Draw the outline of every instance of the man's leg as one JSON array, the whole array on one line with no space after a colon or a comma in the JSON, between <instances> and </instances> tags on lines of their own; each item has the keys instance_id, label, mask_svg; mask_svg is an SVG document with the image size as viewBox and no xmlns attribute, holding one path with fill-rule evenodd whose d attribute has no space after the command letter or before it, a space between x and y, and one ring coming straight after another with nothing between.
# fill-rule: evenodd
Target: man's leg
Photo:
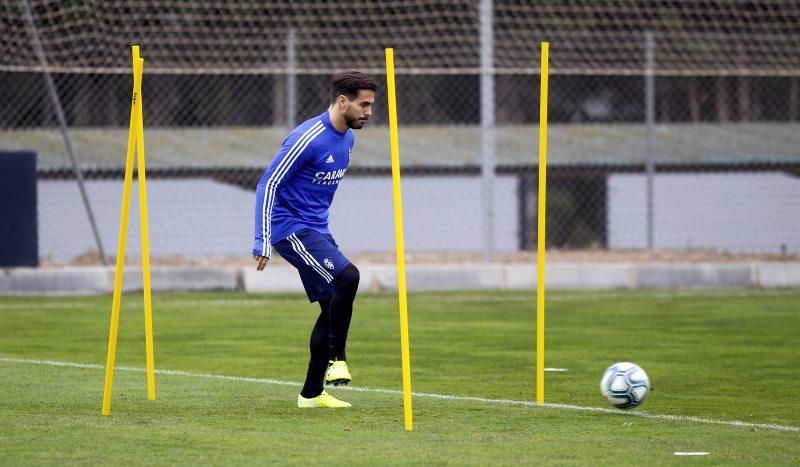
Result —
<instances>
[{"instance_id":1,"label":"man's leg","mask_svg":"<svg viewBox=\"0 0 800 467\"><path fill-rule=\"evenodd\" d=\"M321 311L313 329L310 340L310 347L311 357L309 362L306 380L303 388L298 398L298 408L342 408L351 407L350 403L342 401L326 393L323 389L323 382L329 362L329 311L331 299L319 300Z\"/></svg>"},{"instance_id":2,"label":"man's leg","mask_svg":"<svg viewBox=\"0 0 800 467\"><path fill-rule=\"evenodd\" d=\"M329 336L330 350L330 361L346 360L345 348L353 310L353 306L360 279L360 272L351 262L331 281L335 291L330 303L329 314L330 332Z\"/></svg>"},{"instance_id":3,"label":"man's leg","mask_svg":"<svg viewBox=\"0 0 800 467\"><path fill-rule=\"evenodd\" d=\"M344 372L337 372L334 379L329 379L331 354L331 307L334 297L338 295L343 298L339 301L346 305L349 301L349 311L346 306L342 312L338 306L332 315L336 318L336 329L332 332L337 341L337 352L343 353L352 310L352 305L358 280L357 270L355 270L355 285L353 267L336 285L333 281L347 269L350 263L341 253L331 236L308 229L303 229L272 245L288 261L297 268L310 302L320 301L321 312L313 329L310 341L311 356L307 373L306 382L298 399L298 407L304 408L321 407L350 407L349 403L338 400L325 392L321 386L324 381L346 384L351 379L344 361L338 362L337 369L344 367Z\"/></svg>"},{"instance_id":4,"label":"man's leg","mask_svg":"<svg viewBox=\"0 0 800 467\"><path fill-rule=\"evenodd\" d=\"M323 382L330 358L329 329L329 311L331 299L319 300L321 312L312 331L310 339L310 358L305 382L301 394L305 398L311 398L319 396L323 390Z\"/></svg>"}]
</instances>

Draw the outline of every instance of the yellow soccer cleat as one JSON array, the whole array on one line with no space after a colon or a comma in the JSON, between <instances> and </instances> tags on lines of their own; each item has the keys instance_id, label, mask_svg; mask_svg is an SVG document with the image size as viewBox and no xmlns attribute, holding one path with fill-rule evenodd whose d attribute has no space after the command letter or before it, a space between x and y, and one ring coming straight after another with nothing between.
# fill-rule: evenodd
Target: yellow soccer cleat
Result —
<instances>
[{"instance_id":1,"label":"yellow soccer cleat","mask_svg":"<svg viewBox=\"0 0 800 467\"><path fill-rule=\"evenodd\" d=\"M330 361L325 376L325 384L332 384L337 387L340 384L347 385L352 379L345 361L341 360L337 360L335 361Z\"/></svg>"},{"instance_id":2,"label":"yellow soccer cleat","mask_svg":"<svg viewBox=\"0 0 800 467\"><path fill-rule=\"evenodd\" d=\"M299 408L345 408L353 406L350 403L339 400L323 391L319 396L307 399L298 394L297 404Z\"/></svg>"}]
</instances>

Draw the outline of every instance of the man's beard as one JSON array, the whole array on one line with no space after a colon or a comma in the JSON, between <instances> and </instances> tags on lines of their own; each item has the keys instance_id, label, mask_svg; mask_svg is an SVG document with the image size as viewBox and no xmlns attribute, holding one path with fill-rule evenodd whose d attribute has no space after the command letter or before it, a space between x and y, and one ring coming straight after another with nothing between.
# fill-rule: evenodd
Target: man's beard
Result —
<instances>
[{"instance_id":1,"label":"man's beard","mask_svg":"<svg viewBox=\"0 0 800 467\"><path fill-rule=\"evenodd\" d=\"M367 121L366 117L363 119L356 117L352 118L344 114L346 124L349 128L354 129L360 129L364 126Z\"/></svg>"}]
</instances>

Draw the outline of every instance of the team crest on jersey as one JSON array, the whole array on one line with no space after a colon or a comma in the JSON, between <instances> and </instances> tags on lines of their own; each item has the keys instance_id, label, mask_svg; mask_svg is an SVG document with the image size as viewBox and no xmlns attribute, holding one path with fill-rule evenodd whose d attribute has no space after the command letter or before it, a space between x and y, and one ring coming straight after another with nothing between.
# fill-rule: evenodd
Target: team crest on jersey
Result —
<instances>
[{"instance_id":1,"label":"team crest on jersey","mask_svg":"<svg viewBox=\"0 0 800 467\"><path fill-rule=\"evenodd\" d=\"M323 261L324 266L329 269L332 270L334 269L334 265L332 261L328 258L325 258Z\"/></svg>"}]
</instances>

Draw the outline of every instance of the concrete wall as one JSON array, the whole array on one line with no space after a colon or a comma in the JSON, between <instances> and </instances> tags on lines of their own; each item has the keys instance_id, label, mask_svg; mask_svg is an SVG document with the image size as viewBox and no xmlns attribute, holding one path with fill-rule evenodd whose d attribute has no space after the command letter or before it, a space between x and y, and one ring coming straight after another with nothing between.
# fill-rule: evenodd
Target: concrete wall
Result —
<instances>
[{"instance_id":1,"label":"concrete wall","mask_svg":"<svg viewBox=\"0 0 800 467\"><path fill-rule=\"evenodd\" d=\"M247 258L251 252L253 239L255 192L211 180L194 179L148 179L150 257L215 258ZM481 180L479 176L424 176L404 178L403 184L405 241L407 250L448 251L482 251ZM395 243L391 177L346 177L337 192L330 214L330 228L344 252L393 251ZM87 252L97 251L76 182L43 180L38 183L39 251L47 263L63 264ZM516 251L519 245L519 199L517 195L518 178L511 176L498 176L495 181L494 238L496 252ZM85 183L107 256L116 254L122 189L120 180L94 181ZM140 243L137 186L133 183L127 245L127 257L140 256Z\"/></svg>"},{"instance_id":2,"label":"concrete wall","mask_svg":"<svg viewBox=\"0 0 800 467\"><path fill-rule=\"evenodd\" d=\"M546 271L547 290L652 289L736 289L747 288L800 287L800 263L780 263L762 262L737 264L643 263L559 263L548 265ZM295 269L287 265L270 265L264 272L257 272L251 267L156 267L151 270L152 291L233 290L252 292L302 292L302 286ZM473 289L494 290L533 290L536 286L536 269L534 264L478 264L453 265L408 265L407 270L408 291L421 291ZM113 291L114 269L110 267L36 269L32 268L0 269L0 295L42 295L105 294ZM365 291L396 290L396 268L392 265L361 265L360 269L362 279L360 290ZM128 268L125 274L124 290L131 291L141 289L141 270Z\"/></svg>"},{"instance_id":3,"label":"concrete wall","mask_svg":"<svg viewBox=\"0 0 800 467\"><path fill-rule=\"evenodd\" d=\"M793 253L800 252L800 190L800 178L780 172L750 173L743 172L726 174L661 174L654 177L654 249L711 249L736 252L759 252L778 253L782 250ZM608 177L608 242L611 249L647 248L646 176L638 174L615 174Z\"/></svg>"}]
</instances>

